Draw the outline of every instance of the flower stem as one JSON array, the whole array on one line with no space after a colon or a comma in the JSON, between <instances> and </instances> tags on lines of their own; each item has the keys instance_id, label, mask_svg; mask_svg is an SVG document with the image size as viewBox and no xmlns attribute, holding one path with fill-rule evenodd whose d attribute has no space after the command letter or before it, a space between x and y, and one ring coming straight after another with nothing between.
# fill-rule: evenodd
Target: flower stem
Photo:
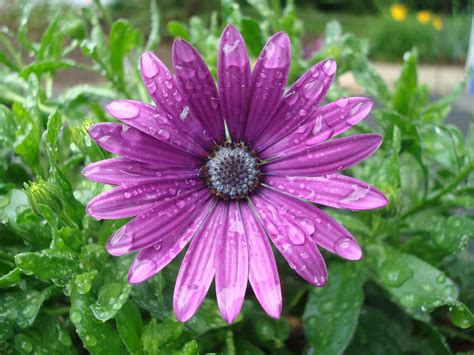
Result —
<instances>
[{"instance_id":1,"label":"flower stem","mask_svg":"<svg viewBox=\"0 0 474 355\"><path fill-rule=\"evenodd\" d=\"M431 197L419 203L411 208L401 216L404 218L412 215L432 205L436 202L442 197L456 188L461 182L467 178L470 173L474 170L474 161L463 168L460 173L448 184L444 188L440 190Z\"/></svg>"}]
</instances>

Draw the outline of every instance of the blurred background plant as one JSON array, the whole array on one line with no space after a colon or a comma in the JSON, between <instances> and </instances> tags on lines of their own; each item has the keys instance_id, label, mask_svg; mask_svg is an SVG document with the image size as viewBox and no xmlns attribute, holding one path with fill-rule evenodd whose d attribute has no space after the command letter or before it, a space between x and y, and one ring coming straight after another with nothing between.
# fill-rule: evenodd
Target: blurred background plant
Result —
<instances>
[{"instance_id":1,"label":"blurred background plant","mask_svg":"<svg viewBox=\"0 0 474 355\"><path fill-rule=\"evenodd\" d=\"M469 248L474 235L474 125L459 127L446 122L457 122L457 111L451 112L466 84L462 80L450 94L441 97L420 81L418 61L463 63L467 50L471 6L468 2L408 1L398 4L379 0L299 2L270 0L204 2L198 1L134 1L24 1L0 3L0 353L90 354L162 354L210 352L240 353L395 354L405 353L448 354L474 350L473 316L470 310L474 308L474 258ZM221 320L212 294L205 300L200 312L187 324L178 323L171 313L171 297L179 260L147 282L131 288L125 277L131 257L110 258L102 247L109 235L126 221L97 221L84 214L85 203L103 189L102 185L87 181L79 175L82 166L109 156L87 136L87 128L95 122L112 120L103 112L103 104L111 99L128 98L150 101L141 82L137 64L141 52L150 48L169 63L170 40L177 35L196 44L215 73L217 43L221 31L228 22L237 26L244 35L251 55L255 59L268 35L280 30L288 32L292 41L291 82L320 59L332 57L338 61L338 77L327 99L353 94L352 87L343 84L348 74L355 79L358 92L372 97L377 103L370 120L353 128L354 132L374 131L384 135L384 145L374 157L347 172L378 186L390 198L391 204L385 210L354 213L326 209L351 230L363 246L365 259L356 263L342 262L327 254L331 276L326 287L319 290L303 282L283 261L279 263L284 295L284 316L279 321L267 318L249 293L242 314L231 327ZM388 83L368 58L402 61L396 82Z\"/></svg>"}]
</instances>

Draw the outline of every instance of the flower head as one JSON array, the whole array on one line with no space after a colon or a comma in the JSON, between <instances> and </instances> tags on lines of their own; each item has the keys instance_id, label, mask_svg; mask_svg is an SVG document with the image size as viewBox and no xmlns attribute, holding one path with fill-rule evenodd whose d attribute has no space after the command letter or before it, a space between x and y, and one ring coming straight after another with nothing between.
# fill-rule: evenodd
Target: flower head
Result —
<instances>
[{"instance_id":1,"label":"flower head","mask_svg":"<svg viewBox=\"0 0 474 355\"><path fill-rule=\"evenodd\" d=\"M416 15L417 21L422 24L426 24L430 21L432 16L430 11L424 10L422 11L418 11Z\"/></svg>"},{"instance_id":2,"label":"flower head","mask_svg":"<svg viewBox=\"0 0 474 355\"><path fill-rule=\"evenodd\" d=\"M443 22L440 16L434 16L432 22L433 26L437 31L441 31L442 30L444 26L443 27Z\"/></svg>"},{"instance_id":3,"label":"flower head","mask_svg":"<svg viewBox=\"0 0 474 355\"><path fill-rule=\"evenodd\" d=\"M402 22L406 19L407 15L407 8L405 5L401 4L395 4L390 7L390 13L392 17L395 21Z\"/></svg>"},{"instance_id":4,"label":"flower head","mask_svg":"<svg viewBox=\"0 0 474 355\"><path fill-rule=\"evenodd\" d=\"M186 321L196 312L214 279L219 308L224 319L231 323L241 310L248 281L264 310L272 317L280 317L282 302L280 282L270 240L300 276L315 286L323 286L329 276L318 246L349 260L361 259L362 252L355 238L341 225L317 207L314 203L336 208L363 210L384 207L387 201L383 194L370 184L337 173L371 156L381 144L382 138L374 134L361 134L330 140L363 119L371 111L372 101L362 97L343 98L320 107L336 72L336 61L326 60L315 65L285 92L290 64L290 42L286 33L277 33L267 41L252 71L243 37L233 26L228 26L222 34L218 56L218 86L199 54L187 41L176 39L172 54L175 76L151 52L144 53L141 59L141 74L154 105L132 100L116 100L106 107L107 112L123 123L100 123L90 128L89 135L103 148L120 156L91 164L82 171L88 179L116 186L91 200L87 213L97 218L109 219L135 217L112 235L105 248L114 256L138 252L129 272L129 283L139 283L159 272L189 244L176 281L174 296L174 309L178 320Z\"/></svg>"}]
</instances>

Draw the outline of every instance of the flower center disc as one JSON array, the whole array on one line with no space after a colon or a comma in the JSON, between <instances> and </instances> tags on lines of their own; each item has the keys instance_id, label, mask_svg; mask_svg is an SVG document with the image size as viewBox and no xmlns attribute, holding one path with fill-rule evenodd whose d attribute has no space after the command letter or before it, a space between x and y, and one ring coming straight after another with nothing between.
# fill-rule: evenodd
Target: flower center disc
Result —
<instances>
[{"instance_id":1,"label":"flower center disc","mask_svg":"<svg viewBox=\"0 0 474 355\"><path fill-rule=\"evenodd\" d=\"M219 146L211 153L205 166L203 167L204 177L213 195L226 200L231 199L244 199L259 186L260 169L259 160L254 152L242 143L230 144L223 146Z\"/></svg>"}]
</instances>

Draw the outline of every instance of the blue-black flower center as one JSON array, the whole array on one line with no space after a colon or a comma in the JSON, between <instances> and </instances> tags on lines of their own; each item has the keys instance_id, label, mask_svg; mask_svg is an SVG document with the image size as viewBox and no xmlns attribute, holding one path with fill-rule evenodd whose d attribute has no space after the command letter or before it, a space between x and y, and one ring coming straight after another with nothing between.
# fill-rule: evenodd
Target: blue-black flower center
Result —
<instances>
[{"instance_id":1,"label":"blue-black flower center","mask_svg":"<svg viewBox=\"0 0 474 355\"><path fill-rule=\"evenodd\" d=\"M250 195L259 186L260 172L260 162L256 154L252 151L243 143L237 143L235 144L227 144L223 146L217 146L209 156L208 160L203 168L204 178L211 191L214 196L227 200L231 199L234 200L243 199Z\"/></svg>"}]
</instances>

